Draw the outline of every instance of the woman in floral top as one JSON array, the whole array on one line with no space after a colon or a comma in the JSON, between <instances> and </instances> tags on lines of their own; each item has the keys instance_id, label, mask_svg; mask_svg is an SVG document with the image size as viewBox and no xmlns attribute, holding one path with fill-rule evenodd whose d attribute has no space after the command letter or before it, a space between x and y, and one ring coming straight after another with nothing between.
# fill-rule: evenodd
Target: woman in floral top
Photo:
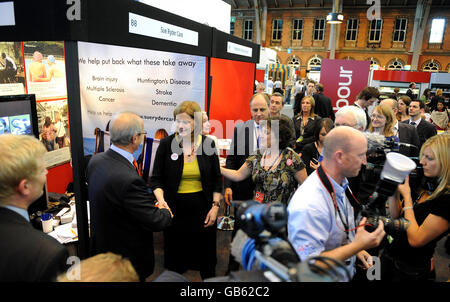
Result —
<instances>
[{"instance_id":1,"label":"woman in floral top","mask_svg":"<svg viewBox=\"0 0 450 302\"><path fill-rule=\"evenodd\" d=\"M261 122L262 126L261 147L256 154L248 157L246 161L239 170L232 170L221 167L221 172L224 177L236 182L241 181L250 176L255 184L254 200L263 203L276 202L280 202L287 206L291 197L297 188L307 177L305 166L300 157L291 147L295 139L294 132L290 125L289 119L281 115L276 117L271 117L266 121Z\"/></svg>"}]
</instances>

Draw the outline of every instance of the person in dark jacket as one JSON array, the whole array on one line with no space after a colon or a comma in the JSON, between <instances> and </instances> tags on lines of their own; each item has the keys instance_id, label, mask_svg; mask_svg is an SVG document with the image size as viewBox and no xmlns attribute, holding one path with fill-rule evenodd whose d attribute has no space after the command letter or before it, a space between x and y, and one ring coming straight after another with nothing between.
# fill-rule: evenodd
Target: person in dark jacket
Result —
<instances>
[{"instance_id":1,"label":"person in dark jacket","mask_svg":"<svg viewBox=\"0 0 450 302\"><path fill-rule=\"evenodd\" d=\"M175 108L174 115L176 126L176 132L160 141L156 154L150 185L159 203L167 203L173 211L174 217L172 225L164 231L164 266L169 270L181 274L190 269L199 271L203 279L215 277L215 267L217 262L216 241L216 220L220 204L222 188L222 180L217 149L213 140L201 134L202 128L202 112L200 107L196 102L184 101Z\"/></svg>"},{"instance_id":2,"label":"person in dark jacket","mask_svg":"<svg viewBox=\"0 0 450 302\"><path fill-rule=\"evenodd\" d=\"M315 113L322 118L329 118L334 122L335 118L335 114L332 106L331 99L323 94L324 90L324 86L321 84L317 84L316 86L317 92L314 96L315 102Z\"/></svg>"},{"instance_id":3,"label":"person in dark jacket","mask_svg":"<svg viewBox=\"0 0 450 302\"><path fill-rule=\"evenodd\" d=\"M314 141L314 134L319 125L321 118L315 114L315 99L311 96L307 96L302 99L301 104L301 111L293 118L294 124L296 141L294 150L299 154L305 145Z\"/></svg>"},{"instance_id":4,"label":"person in dark jacket","mask_svg":"<svg viewBox=\"0 0 450 302\"><path fill-rule=\"evenodd\" d=\"M5 134L0 136L0 247L0 282L46 282L55 281L57 276L68 268L66 262L69 256L67 248L45 233L32 227L27 210L30 205L42 195L47 173L44 155L47 152L43 144L33 137L26 135L20 136Z\"/></svg>"},{"instance_id":5,"label":"person in dark jacket","mask_svg":"<svg viewBox=\"0 0 450 302\"><path fill-rule=\"evenodd\" d=\"M143 121L139 116L133 113L126 112L115 115L111 122L110 133L112 145L107 151L94 155L89 162L87 169L88 192L90 204L90 220L91 234L90 243L91 255L111 252L130 259L141 281L145 281L147 277L153 273L154 265L153 232L163 230L171 224L171 216L170 209L163 201L156 208L154 196L148 192L147 184L141 176L135 160L133 154L142 142L145 133Z\"/></svg>"}]
</instances>

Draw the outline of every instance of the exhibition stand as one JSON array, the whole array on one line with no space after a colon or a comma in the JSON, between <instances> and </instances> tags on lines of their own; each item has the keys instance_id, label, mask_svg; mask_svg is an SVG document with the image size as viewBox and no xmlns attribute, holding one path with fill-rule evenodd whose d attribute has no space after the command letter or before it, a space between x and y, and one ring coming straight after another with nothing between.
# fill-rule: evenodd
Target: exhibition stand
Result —
<instances>
[{"instance_id":1,"label":"exhibition stand","mask_svg":"<svg viewBox=\"0 0 450 302\"><path fill-rule=\"evenodd\" d=\"M13 1L14 24L0 26L0 45L7 49L20 45L22 54L14 57L23 68L22 82L18 77L17 83L5 84L0 93L23 94L36 94L40 127L46 117L66 119L67 137L60 149L48 151L48 166L54 170L55 185L49 176L49 190L61 191L72 180L75 196L78 243L78 256L83 259L89 256L89 235L86 173L86 156L93 153L95 145L95 128L105 129L113 114L122 111L135 111L143 118L148 135L152 137L158 129L165 128L169 133L173 133L173 109L184 100L194 100L214 119L226 126L226 120L244 120L251 118L248 103L252 94L255 75L255 65L259 59L259 45L218 31L213 28L132 0L118 0L76 1L70 4L56 0L37 1ZM54 56L64 73L65 80L47 79L47 83L35 83L29 71L30 64L40 59L36 52L41 52L41 61L49 71ZM221 136L217 133L211 133L219 138L232 137L232 130Z\"/></svg>"}]
</instances>

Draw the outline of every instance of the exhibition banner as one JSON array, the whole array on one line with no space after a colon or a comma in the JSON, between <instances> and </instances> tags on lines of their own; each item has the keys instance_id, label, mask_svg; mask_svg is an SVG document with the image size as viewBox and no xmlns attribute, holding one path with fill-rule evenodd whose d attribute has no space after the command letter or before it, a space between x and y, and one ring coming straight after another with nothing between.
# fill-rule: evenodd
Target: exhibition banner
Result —
<instances>
[{"instance_id":1,"label":"exhibition banner","mask_svg":"<svg viewBox=\"0 0 450 302\"><path fill-rule=\"evenodd\" d=\"M368 85L370 66L370 61L343 60L323 59L322 61L320 77L320 82L324 87L324 95L328 96L332 101L333 110L337 111L340 108L354 103L359 92Z\"/></svg>"},{"instance_id":2,"label":"exhibition banner","mask_svg":"<svg viewBox=\"0 0 450 302\"><path fill-rule=\"evenodd\" d=\"M174 132L174 124L173 111L178 104L186 100L198 102L201 108L204 109L205 93L206 58L198 56L134 48L82 42L78 42L81 106L85 154L92 154L95 148L95 129L105 130L113 115L118 112L129 111L137 113L144 121L145 128L148 137L154 137L155 132L159 129L165 129L169 134Z\"/></svg>"},{"instance_id":3,"label":"exhibition banner","mask_svg":"<svg viewBox=\"0 0 450 302\"><path fill-rule=\"evenodd\" d=\"M64 41L27 41L23 42L0 42L0 95L35 94L38 123L39 140L43 143L48 151L45 155L46 167L49 168L69 162L71 158L70 149L70 140L67 98L64 46ZM10 131L15 134L22 134L16 132Z\"/></svg>"}]
</instances>

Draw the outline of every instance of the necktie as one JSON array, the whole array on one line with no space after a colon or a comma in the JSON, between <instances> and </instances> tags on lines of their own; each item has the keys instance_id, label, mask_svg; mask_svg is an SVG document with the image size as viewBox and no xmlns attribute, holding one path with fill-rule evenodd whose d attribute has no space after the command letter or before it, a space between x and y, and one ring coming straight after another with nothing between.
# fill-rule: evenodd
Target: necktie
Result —
<instances>
[{"instance_id":1,"label":"necktie","mask_svg":"<svg viewBox=\"0 0 450 302\"><path fill-rule=\"evenodd\" d=\"M142 176L140 171L136 160L134 158L133 160L133 165L135 168L139 176Z\"/></svg>"},{"instance_id":2,"label":"necktie","mask_svg":"<svg viewBox=\"0 0 450 302\"><path fill-rule=\"evenodd\" d=\"M256 126L257 138L257 147L259 150L260 146L260 126L258 125Z\"/></svg>"},{"instance_id":3,"label":"necktie","mask_svg":"<svg viewBox=\"0 0 450 302\"><path fill-rule=\"evenodd\" d=\"M417 124L413 121L409 123L411 124L410 125L416 126L415 125Z\"/></svg>"}]
</instances>

